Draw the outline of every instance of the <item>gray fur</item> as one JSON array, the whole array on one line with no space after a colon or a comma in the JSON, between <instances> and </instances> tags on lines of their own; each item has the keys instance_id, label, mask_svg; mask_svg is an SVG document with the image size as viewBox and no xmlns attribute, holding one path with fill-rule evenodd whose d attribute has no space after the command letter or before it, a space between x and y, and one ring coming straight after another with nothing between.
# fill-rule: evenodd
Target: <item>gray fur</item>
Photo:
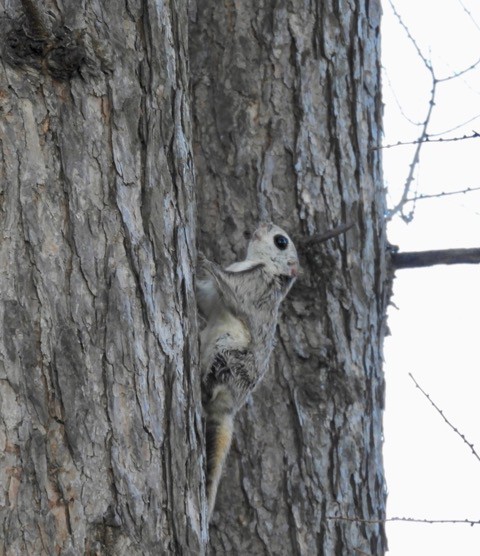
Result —
<instances>
[{"instance_id":1,"label":"gray fur","mask_svg":"<svg viewBox=\"0 0 480 556\"><path fill-rule=\"evenodd\" d=\"M200 255L198 264L205 277L197 281L197 299L200 310L207 322L201 337L202 397L206 417L207 437L207 486L209 505L209 515L212 512L221 471L230 443L229 439L225 440L225 434L232 434L233 418L265 374L273 348L280 304L288 293L298 273L298 258L294 245L283 230L271 224L263 224L256 230L249 245L246 260L232 265L225 270ZM282 250L276 246L274 239L279 233L288 239L288 247ZM223 431L222 440L218 431Z\"/></svg>"}]
</instances>

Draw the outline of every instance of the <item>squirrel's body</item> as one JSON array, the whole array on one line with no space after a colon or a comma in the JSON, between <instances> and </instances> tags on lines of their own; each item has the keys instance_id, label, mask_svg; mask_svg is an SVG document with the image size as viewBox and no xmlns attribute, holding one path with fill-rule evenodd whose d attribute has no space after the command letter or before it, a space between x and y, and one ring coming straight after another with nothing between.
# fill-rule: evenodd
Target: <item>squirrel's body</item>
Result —
<instances>
[{"instance_id":1,"label":"squirrel's body","mask_svg":"<svg viewBox=\"0 0 480 556\"><path fill-rule=\"evenodd\" d=\"M209 516L212 512L222 468L231 443L234 416L266 372L274 343L279 307L298 274L298 258L295 248L285 232L272 224L264 224L256 230L249 244L246 261L234 263L224 270L204 258L200 260L201 268L207 276L197 282L197 298L199 307L207 322L201 336L202 397L206 417L207 473L207 488Z\"/></svg>"}]
</instances>

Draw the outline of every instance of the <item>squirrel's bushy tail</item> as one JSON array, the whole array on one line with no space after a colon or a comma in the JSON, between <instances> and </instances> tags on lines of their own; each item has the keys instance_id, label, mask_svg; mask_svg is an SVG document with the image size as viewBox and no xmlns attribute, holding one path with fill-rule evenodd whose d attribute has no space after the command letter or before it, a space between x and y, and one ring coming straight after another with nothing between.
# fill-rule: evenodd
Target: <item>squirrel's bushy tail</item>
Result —
<instances>
[{"instance_id":1,"label":"squirrel's bushy tail","mask_svg":"<svg viewBox=\"0 0 480 556\"><path fill-rule=\"evenodd\" d=\"M207 466L207 484L208 516L210 520L214 508L217 491L223 467L231 445L233 430L234 408L231 394L225 385L216 389L206 408L207 415L206 422L206 444Z\"/></svg>"}]
</instances>

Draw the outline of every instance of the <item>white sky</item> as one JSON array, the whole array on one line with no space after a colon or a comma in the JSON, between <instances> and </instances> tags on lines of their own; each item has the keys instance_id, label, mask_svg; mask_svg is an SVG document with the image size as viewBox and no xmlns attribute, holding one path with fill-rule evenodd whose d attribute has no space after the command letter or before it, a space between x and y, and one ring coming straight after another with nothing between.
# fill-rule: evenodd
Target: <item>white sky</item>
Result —
<instances>
[{"instance_id":1,"label":"white sky","mask_svg":"<svg viewBox=\"0 0 480 556\"><path fill-rule=\"evenodd\" d=\"M433 519L480 519L480 464L468 447L447 425L409 378L410 372L453 423L480 452L480 265L456 265L397 271L393 301L398 308L391 307L389 313L390 336L385 345L387 396L384 457L388 486L388 515ZM480 0L394 0L395 5L426 57L431 59L439 79L466 68L480 57ZM417 122L425 120L431 86L428 73L395 17L388 0L383 0L384 13L382 35L384 75L385 131L384 144L415 139L420 132L400 113L392 89L406 116ZM403 251L460 247L480 247L480 195L479 191L457 196L418 201L414 221L407 225L397 217L389 225L389 240ZM480 138L460 142L424 145L414 185L422 195L480 186ZM391 556L480 556L480 526L415 524L393 522L387 528ZM480 66L456 79L438 85L438 92L429 132L441 133L480 115ZM400 199L414 147L410 146L384 150L384 173L391 207ZM443 136L459 136L480 130L479 118ZM476 26L462 7L462 2L475 18Z\"/></svg>"}]
</instances>

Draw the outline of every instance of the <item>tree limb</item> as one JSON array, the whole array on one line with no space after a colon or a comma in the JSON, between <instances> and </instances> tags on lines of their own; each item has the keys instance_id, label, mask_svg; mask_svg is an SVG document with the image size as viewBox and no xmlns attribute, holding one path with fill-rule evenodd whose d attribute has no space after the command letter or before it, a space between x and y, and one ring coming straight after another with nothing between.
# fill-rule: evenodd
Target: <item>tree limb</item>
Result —
<instances>
[{"instance_id":1,"label":"tree limb","mask_svg":"<svg viewBox=\"0 0 480 556\"><path fill-rule=\"evenodd\" d=\"M469 249L459 249L437 250L413 252L408 252L392 253L391 258L394 269L413 268L425 267L442 264L480 264L480 248L471 248Z\"/></svg>"}]
</instances>

